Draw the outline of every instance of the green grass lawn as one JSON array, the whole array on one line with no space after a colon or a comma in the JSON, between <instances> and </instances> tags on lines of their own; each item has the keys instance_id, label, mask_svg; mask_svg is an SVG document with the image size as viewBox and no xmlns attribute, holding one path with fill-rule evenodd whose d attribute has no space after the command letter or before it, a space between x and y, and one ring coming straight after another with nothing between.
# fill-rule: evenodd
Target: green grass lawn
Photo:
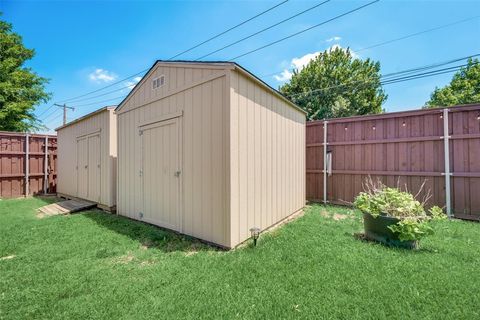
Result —
<instances>
[{"instance_id":1,"label":"green grass lawn","mask_svg":"<svg viewBox=\"0 0 480 320\"><path fill-rule=\"evenodd\" d=\"M311 206L302 217L261 237L257 247L248 246L229 252L219 250L186 237L174 234L145 224L95 210L73 215L37 218L35 209L49 201L36 198L23 200L0 200L0 319L148 319L152 318L165 319L283 319L287 318L396 319L480 319L480 224L460 221L436 222L437 234L421 242L421 250L414 252L356 240L351 234L362 230L360 214L347 208Z\"/></svg>"}]
</instances>

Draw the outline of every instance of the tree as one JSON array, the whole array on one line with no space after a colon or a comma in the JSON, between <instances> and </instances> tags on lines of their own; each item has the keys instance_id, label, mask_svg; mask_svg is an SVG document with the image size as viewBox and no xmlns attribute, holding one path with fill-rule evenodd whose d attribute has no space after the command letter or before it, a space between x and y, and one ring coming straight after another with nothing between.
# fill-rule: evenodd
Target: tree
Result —
<instances>
[{"instance_id":1,"label":"tree","mask_svg":"<svg viewBox=\"0 0 480 320\"><path fill-rule=\"evenodd\" d=\"M321 53L300 71L294 69L292 79L287 83L280 87L280 91L308 112L308 119L319 119L350 116L355 115L382 113L382 103L386 100L387 96L382 89L380 81L380 63L369 59L363 60L354 57L349 49L343 49L338 47Z\"/></svg>"},{"instance_id":2,"label":"tree","mask_svg":"<svg viewBox=\"0 0 480 320\"><path fill-rule=\"evenodd\" d=\"M480 103L480 61L477 59L469 59L468 61L466 66L461 68L457 73L455 73L450 83L446 86L442 88L435 88L434 92L431 94L430 99L426 104L427 108L456 105L475 103Z\"/></svg>"},{"instance_id":3,"label":"tree","mask_svg":"<svg viewBox=\"0 0 480 320\"><path fill-rule=\"evenodd\" d=\"M22 131L39 130L43 127L33 112L36 105L49 100L50 94L45 92L45 86L47 79L40 77L29 68L23 66L25 62L33 58L35 51L24 47L21 36L12 31L12 25L4 21L0 20L0 130L13 131Z\"/></svg>"}]
</instances>

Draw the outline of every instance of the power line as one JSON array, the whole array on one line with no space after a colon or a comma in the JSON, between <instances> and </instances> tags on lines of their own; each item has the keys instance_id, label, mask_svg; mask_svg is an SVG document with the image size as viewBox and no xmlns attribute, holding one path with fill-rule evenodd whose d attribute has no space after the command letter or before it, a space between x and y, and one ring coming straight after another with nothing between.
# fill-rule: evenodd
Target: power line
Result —
<instances>
[{"instance_id":1,"label":"power line","mask_svg":"<svg viewBox=\"0 0 480 320\"><path fill-rule=\"evenodd\" d=\"M60 101L63 103L67 102L92 94L113 86L124 81L129 80L129 79L144 73L148 71L150 68L146 69L145 69L135 74L122 79L111 84L98 89L75 97Z\"/></svg>"},{"instance_id":2,"label":"power line","mask_svg":"<svg viewBox=\"0 0 480 320\"><path fill-rule=\"evenodd\" d=\"M123 87L121 87L117 89L109 91L105 93L93 96L80 99L76 99L73 101L70 102L72 103L77 103L83 101L89 100L100 97L108 95L112 93L127 89L132 89L132 84L130 84Z\"/></svg>"},{"instance_id":3,"label":"power line","mask_svg":"<svg viewBox=\"0 0 480 320\"><path fill-rule=\"evenodd\" d=\"M441 29L458 24L479 18L480 16L474 16L476 17L472 17L457 21L447 24L428 29L410 34L397 38L383 42L373 45L355 50L355 52L359 52L365 50L377 47L399 41L419 35L427 33Z\"/></svg>"},{"instance_id":4,"label":"power line","mask_svg":"<svg viewBox=\"0 0 480 320\"><path fill-rule=\"evenodd\" d=\"M220 51L221 51L234 45L244 41L257 35L273 28L281 24L297 17L310 11L331 1L332 0L327 0L320 3L287 18L267 27L247 36L231 43L211 52L208 53L194 60L196 61L200 60Z\"/></svg>"},{"instance_id":5,"label":"power line","mask_svg":"<svg viewBox=\"0 0 480 320\"><path fill-rule=\"evenodd\" d=\"M286 40L293 37L308 31L338 19L342 17L350 14L360 10L373 4L380 1L381 0L375 0L366 4L351 10L327 20L315 25L297 32L290 35L269 43L265 45L237 56L230 59L228 60L231 61L237 59L258 51L271 46L278 43Z\"/></svg>"},{"instance_id":6,"label":"power line","mask_svg":"<svg viewBox=\"0 0 480 320\"><path fill-rule=\"evenodd\" d=\"M466 56L461 58L457 58L446 61L428 65L414 68L392 73L386 74L383 76L386 77L392 76L394 75L425 70L431 69L437 67L438 67L465 60L479 56L480 56L480 52L479 54L469 55L471 56Z\"/></svg>"},{"instance_id":7,"label":"power line","mask_svg":"<svg viewBox=\"0 0 480 320\"><path fill-rule=\"evenodd\" d=\"M460 70L469 64L464 64L456 66L415 74L407 76L402 76L395 78L380 81L380 85L385 85L413 80L427 77L437 75L453 72ZM342 87L354 85L365 84L372 82L372 80L365 80L348 83L346 83L328 87L316 89L291 95L287 95L287 97L292 98L301 95L309 95L332 89ZM405 70L405 72L411 72L412 69L408 70ZM384 75L380 78L385 77ZM400 74L401 72L396 73Z\"/></svg>"},{"instance_id":8,"label":"power line","mask_svg":"<svg viewBox=\"0 0 480 320\"><path fill-rule=\"evenodd\" d=\"M57 112L61 110L59 109L54 109L53 112L52 112L46 116L42 119L41 118L42 122L46 122L44 121L49 118L53 115L57 113Z\"/></svg>"},{"instance_id":9,"label":"power line","mask_svg":"<svg viewBox=\"0 0 480 320\"><path fill-rule=\"evenodd\" d=\"M459 70L461 69L456 65L455 69L449 68L444 68L449 70L438 72L442 70L436 70L421 74L413 75L407 77L390 79L382 81L380 81L380 85L386 85L395 83L399 82L403 82L416 79L439 74L442 74ZM362 84L367 84L372 82L372 80L368 80L364 79L366 80L340 84L333 86L322 88L312 90L300 93L289 95L286 97L293 98L300 95L307 96L313 94L341 87L346 87L353 86L357 87Z\"/></svg>"},{"instance_id":10,"label":"power line","mask_svg":"<svg viewBox=\"0 0 480 320\"><path fill-rule=\"evenodd\" d=\"M480 54L474 54L476 55L472 55L461 58L456 58L458 59L451 60L448 62L443 62L439 64L436 64L428 66L422 67L427 69L430 68L437 66L448 64L455 62L461 61L469 58L473 58L479 56L480 56ZM266 74L264 75L258 77L260 78L265 78L271 76L276 75L284 71L292 72L296 70L297 69L293 68L291 69L287 69L275 72L275 73ZM419 70L417 67L416 69L412 69L411 71L415 71ZM357 52L357 50L352 50L355 52Z\"/></svg>"},{"instance_id":11,"label":"power line","mask_svg":"<svg viewBox=\"0 0 480 320\"><path fill-rule=\"evenodd\" d=\"M339 87L341 87L349 85L349 84L345 83L341 84L324 88L321 88L312 90L305 92L289 95L287 96L289 97L293 97L295 96L309 94ZM415 69L409 69L407 70L398 72L385 75L380 77L381 78L388 77L394 75L398 75L406 72L410 72L413 70L417 70ZM460 69L460 68L465 66L468 64L436 70L430 71L430 73L432 73L456 68ZM403 78L390 79L384 80L379 83L384 84L388 84L389 81L393 81L402 79L406 79L407 77L403 77ZM363 80L365 81L357 81L356 83L367 83L372 81ZM409 76L408 77L412 77L421 75L423 74L418 74ZM420 67L416 69L419 70L423 68L424 67ZM456 69L452 71L456 71L458 69ZM350 83L350 84L354 84L355 83ZM426 74L428 73L423 73Z\"/></svg>"},{"instance_id":12,"label":"power line","mask_svg":"<svg viewBox=\"0 0 480 320\"><path fill-rule=\"evenodd\" d=\"M168 59L171 60L198 47L216 38L233 30L266 13L271 11L289 1L290 0L285 0L280 3L244 21L206 40ZM84 94L63 100L59 100L63 103L78 99L103 90L140 75L148 71L151 68L148 68L122 79L111 84L95 90L88 92Z\"/></svg>"},{"instance_id":13,"label":"power line","mask_svg":"<svg viewBox=\"0 0 480 320\"><path fill-rule=\"evenodd\" d=\"M84 104L76 105L73 107L80 107L93 105L101 103L108 102L120 99L125 97L127 95L122 95L117 97L95 102Z\"/></svg>"},{"instance_id":14,"label":"power line","mask_svg":"<svg viewBox=\"0 0 480 320\"><path fill-rule=\"evenodd\" d=\"M56 115L58 116L54 118L49 121L51 123L52 123L58 119L60 118L60 116L64 115L62 113L58 115Z\"/></svg>"},{"instance_id":15,"label":"power line","mask_svg":"<svg viewBox=\"0 0 480 320\"><path fill-rule=\"evenodd\" d=\"M44 114L54 106L54 104L51 105L46 109L41 112L43 113L41 113L37 116L38 118L42 116Z\"/></svg>"},{"instance_id":16,"label":"power line","mask_svg":"<svg viewBox=\"0 0 480 320\"><path fill-rule=\"evenodd\" d=\"M412 75L395 79L387 80L384 82L382 82L382 85L387 85L393 83L402 82L421 78L448 73L458 71L462 69L464 67L468 65L466 64L462 65L446 68L438 70L434 70L429 72L417 74Z\"/></svg>"},{"instance_id":17,"label":"power line","mask_svg":"<svg viewBox=\"0 0 480 320\"><path fill-rule=\"evenodd\" d=\"M193 50L204 44L205 44L241 26L253 20L258 17L259 17L288 2L288 0L286 0L282 2L258 14L224 31L194 46L179 53L168 59L169 60L171 60L177 57Z\"/></svg>"}]
</instances>

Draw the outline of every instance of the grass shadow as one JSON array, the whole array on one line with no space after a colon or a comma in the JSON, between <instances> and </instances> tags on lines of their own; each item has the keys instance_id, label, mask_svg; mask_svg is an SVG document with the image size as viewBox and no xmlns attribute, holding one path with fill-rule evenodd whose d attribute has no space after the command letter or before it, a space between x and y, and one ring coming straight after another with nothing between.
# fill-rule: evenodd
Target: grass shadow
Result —
<instances>
[{"instance_id":1,"label":"grass shadow","mask_svg":"<svg viewBox=\"0 0 480 320\"><path fill-rule=\"evenodd\" d=\"M143 222L131 219L127 217L107 213L100 210L91 210L82 213L83 216L90 219L103 228L108 229L117 233L128 237L133 240L138 242L140 247L145 250L150 249L159 250L165 253L183 252L188 255L200 252L211 252L224 251L222 248L206 243L195 238Z\"/></svg>"},{"instance_id":2,"label":"grass shadow","mask_svg":"<svg viewBox=\"0 0 480 320\"><path fill-rule=\"evenodd\" d=\"M64 199L58 197L55 195L48 195L40 194L36 194L32 196L33 198L38 199L44 202L45 204L45 205L61 201Z\"/></svg>"},{"instance_id":3,"label":"grass shadow","mask_svg":"<svg viewBox=\"0 0 480 320\"><path fill-rule=\"evenodd\" d=\"M395 250L409 254L435 253L437 253L440 251L437 249L428 247L424 247L420 242L417 248L408 248L392 244L386 243L372 239L366 237L363 232L356 232L352 234L350 233L345 233L346 236L353 236L354 239L366 243L372 243L383 247L391 250Z\"/></svg>"}]
</instances>

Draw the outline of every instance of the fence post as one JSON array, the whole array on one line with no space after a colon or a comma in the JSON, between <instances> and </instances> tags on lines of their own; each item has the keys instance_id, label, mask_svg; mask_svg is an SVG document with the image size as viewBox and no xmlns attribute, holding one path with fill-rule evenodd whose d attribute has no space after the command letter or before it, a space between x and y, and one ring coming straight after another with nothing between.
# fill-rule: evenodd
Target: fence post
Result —
<instances>
[{"instance_id":1,"label":"fence post","mask_svg":"<svg viewBox=\"0 0 480 320\"><path fill-rule=\"evenodd\" d=\"M44 194L47 194L48 192L47 188L48 188L48 148L48 137L46 134L45 139L45 149L44 168Z\"/></svg>"},{"instance_id":2,"label":"fence post","mask_svg":"<svg viewBox=\"0 0 480 320\"><path fill-rule=\"evenodd\" d=\"M324 135L323 148L323 158L324 162L323 171L323 201L325 205L327 202L327 121L324 121L324 127L323 125L324 130L323 135Z\"/></svg>"},{"instance_id":3,"label":"fence post","mask_svg":"<svg viewBox=\"0 0 480 320\"><path fill-rule=\"evenodd\" d=\"M25 196L26 198L29 194L29 136L28 132L25 136Z\"/></svg>"},{"instance_id":4,"label":"fence post","mask_svg":"<svg viewBox=\"0 0 480 320\"><path fill-rule=\"evenodd\" d=\"M449 138L449 132L448 109L443 109L444 135L443 133L444 143L444 159L445 167L444 171L445 179L446 211L449 218L453 217L452 216L451 207L451 194L450 179L451 173L450 173Z\"/></svg>"}]
</instances>

